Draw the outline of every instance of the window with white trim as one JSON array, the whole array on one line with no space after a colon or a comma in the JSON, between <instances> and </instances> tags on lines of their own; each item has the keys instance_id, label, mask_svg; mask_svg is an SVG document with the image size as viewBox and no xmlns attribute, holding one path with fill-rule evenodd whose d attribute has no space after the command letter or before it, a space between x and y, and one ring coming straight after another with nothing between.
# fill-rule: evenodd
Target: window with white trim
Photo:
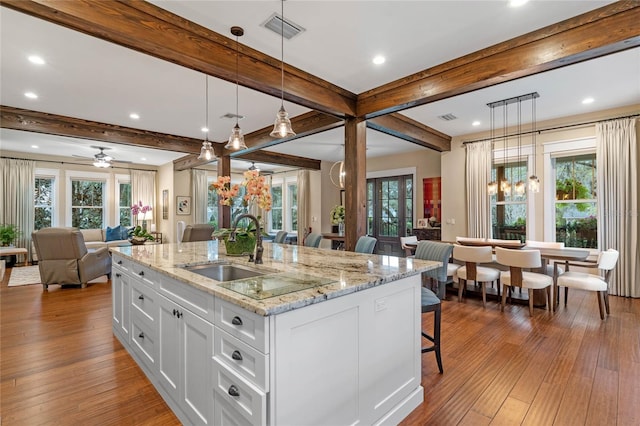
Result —
<instances>
[{"instance_id":1,"label":"window with white trim","mask_svg":"<svg viewBox=\"0 0 640 426\"><path fill-rule=\"evenodd\" d=\"M298 190L297 173L280 175L272 178L271 186L272 204L270 215L270 222L271 226L270 231L277 231L284 230L290 232L298 230Z\"/></svg>"},{"instance_id":2,"label":"window with white trim","mask_svg":"<svg viewBox=\"0 0 640 426\"><path fill-rule=\"evenodd\" d=\"M43 228L52 227L54 223L54 212L55 190L55 177L51 176L36 176L35 181L35 193L34 200L35 214L34 229L38 230Z\"/></svg>"},{"instance_id":3,"label":"window with white trim","mask_svg":"<svg viewBox=\"0 0 640 426\"><path fill-rule=\"evenodd\" d=\"M492 232L493 238L525 241L527 233L527 192L521 195L515 194L515 186L518 181L522 181L527 182L528 173L526 161L520 161L516 160L500 164L494 164L491 175L491 180L497 182L502 182L504 178L510 184L510 190L505 192L499 186L497 194L491 196L491 206Z\"/></svg>"},{"instance_id":4,"label":"window with white trim","mask_svg":"<svg viewBox=\"0 0 640 426\"><path fill-rule=\"evenodd\" d=\"M117 211L116 217L119 219L118 223L123 226L133 226L133 220L131 211L131 207L133 203L131 197L131 187L130 176L124 175L116 175L116 190L117 192L116 197L117 203L116 207Z\"/></svg>"}]
</instances>

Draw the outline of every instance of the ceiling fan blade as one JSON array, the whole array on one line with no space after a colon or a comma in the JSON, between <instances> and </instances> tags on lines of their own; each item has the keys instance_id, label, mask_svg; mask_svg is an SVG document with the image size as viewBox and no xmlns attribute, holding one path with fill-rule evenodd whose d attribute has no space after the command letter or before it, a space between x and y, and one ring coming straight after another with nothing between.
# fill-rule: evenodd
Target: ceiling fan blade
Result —
<instances>
[{"instance_id":1,"label":"ceiling fan blade","mask_svg":"<svg viewBox=\"0 0 640 426\"><path fill-rule=\"evenodd\" d=\"M94 160L94 158L90 157L83 156L74 154L72 154L73 157L89 160Z\"/></svg>"}]
</instances>

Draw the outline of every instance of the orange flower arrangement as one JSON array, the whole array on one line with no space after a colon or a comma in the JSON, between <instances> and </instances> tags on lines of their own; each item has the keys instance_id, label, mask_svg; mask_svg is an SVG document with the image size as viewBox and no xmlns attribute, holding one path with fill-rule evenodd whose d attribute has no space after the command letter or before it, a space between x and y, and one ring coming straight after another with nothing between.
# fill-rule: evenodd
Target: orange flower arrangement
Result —
<instances>
[{"instance_id":1,"label":"orange flower arrangement","mask_svg":"<svg viewBox=\"0 0 640 426\"><path fill-rule=\"evenodd\" d=\"M216 182L211 184L210 189L215 189L218 195L220 204L228 206L232 206L234 197L238 196L240 185L245 187L246 191L242 201L243 206L248 206L252 203L256 203L258 207L266 211L271 211L272 199L269 185L266 184L265 177L260 175L257 170L252 170L244 172L244 181L240 184L231 185L231 180L230 176L219 176Z\"/></svg>"}]
</instances>

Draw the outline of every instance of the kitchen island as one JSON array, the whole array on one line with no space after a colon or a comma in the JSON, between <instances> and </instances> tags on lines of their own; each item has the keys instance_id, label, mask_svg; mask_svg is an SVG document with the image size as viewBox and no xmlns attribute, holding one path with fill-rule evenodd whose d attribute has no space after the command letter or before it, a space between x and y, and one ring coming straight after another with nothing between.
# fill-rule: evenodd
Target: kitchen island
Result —
<instances>
[{"instance_id":1,"label":"kitchen island","mask_svg":"<svg viewBox=\"0 0 640 426\"><path fill-rule=\"evenodd\" d=\"M113 329L116 336L140 366L170 407L184 424L224 425L229 424L281 425L396 424L422 402L420 334L420 272L439 267L437 262L264 243L263 265L250 264L245 257L226 256L223 245L215 241L123 247L113 248ZM200 274L224 263L239 274L246 270L254 276L221 282Z\"/></svg>"}]
</instances>

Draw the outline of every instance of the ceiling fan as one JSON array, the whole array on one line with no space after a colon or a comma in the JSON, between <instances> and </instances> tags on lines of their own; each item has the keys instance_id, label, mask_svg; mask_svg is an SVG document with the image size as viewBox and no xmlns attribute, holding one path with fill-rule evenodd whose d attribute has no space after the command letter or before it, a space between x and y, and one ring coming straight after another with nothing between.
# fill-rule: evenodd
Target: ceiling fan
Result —
<instances>
[{"instance_id":1,"label":"ceiling fan","mask_svg":"<svg viewBox=\"0 0 640 426\"><path fill-rule=\"evenodd\" d=\"M107 168L111 166L113 162L127 163L131 163L131 161L121 160L117 160L109 155L104 153L105 149L106 150L112 149L107 147L91 146L91 148L98 149L99 153L95 154L93 158L76 155L74 153L73 157L81 158L91 160L93 165L100 168Z\"/></svg>"},{"instance_id":2,"label":"ceiling fan","mask_svg":"<svg viewBox=\"0 0 640 426\"><path fill-rule=\"evenodd\" d=\"M250 171L256 170L259 173L264 176L267 175L271 175L275 173L272 171L264 170L260 168L261 167L255 165L255 162L251 162L251 166L247 169Z\"/></svg>"}]
</instances>

